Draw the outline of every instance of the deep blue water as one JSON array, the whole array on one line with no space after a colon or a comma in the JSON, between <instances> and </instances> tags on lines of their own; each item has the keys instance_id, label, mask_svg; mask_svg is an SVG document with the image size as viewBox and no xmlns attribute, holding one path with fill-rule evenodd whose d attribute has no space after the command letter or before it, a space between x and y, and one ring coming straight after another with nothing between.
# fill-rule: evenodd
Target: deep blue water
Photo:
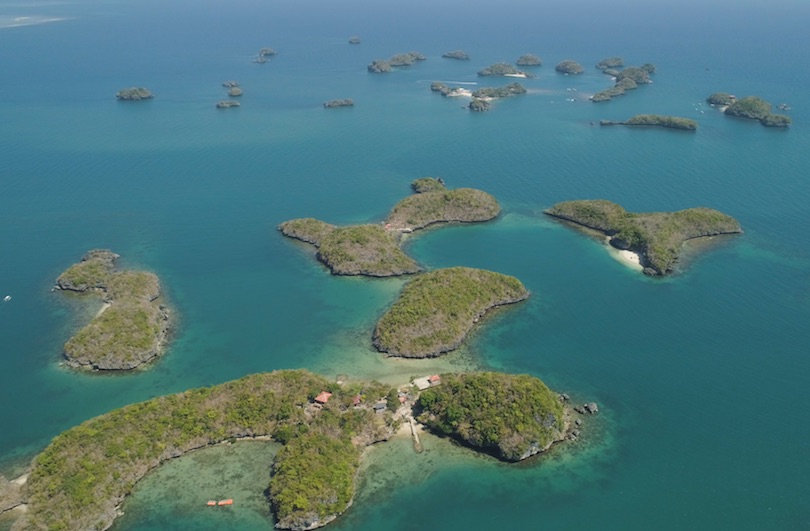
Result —
<instances>
[{"instance_id":1,"label":"deep blue water","mask_svg":"<svg viewBox=\"0 0 810 531\"><path fill-rule=\"evenodd\" d=\"M573 2L549 5L511 0L503 4L330 2L11 2L0 0L0 27L19 16L66 18L58 22L0 28L0 294L14 297L0 306L0 471L10 477L61 431L113 408L150 397L278 368L304 367L332 376L342 373L374 378L468 365L535 374L554 388L601 403L602 418L584 448L563 450L557 458L511 467L480 458L458 459L417 481L393 481L390 490L359 501L333 526L340 529L483 528L545 524L556 529L796 529L810 526L805 388L810 380L810 244L805 230L810 224L810 113L805 102L810 70L800 57L809 47L810 4L802 1L755 2ZM467 264L518 276L533 292L531 299L490 319L462 352L423 365L384 361L369 348L372 324L397 293L402 281L331 278L304 247L282 238L274 228L285 219L310 216L339 224L381 220L417 176L442 176L450 185L482 188L500 199L505 214L492 223L434 230L413 239L407 247L428 268ZM123 255L123 265L156 271L181 321L167 355L146 373L114 377L77 374L58 367L61 345L93 312L92 306L49 291L57 275L90 248L107 247ZM598 243L542 217L541 211L560 200L608 198L633 211L673 210L695 206L715 207L739 219L746 234L724 240L665 281L645 278L614 261ZM481 67L534 52L544 59L525 96L499 102L485 115L462 111L462 101L430 93L430 80L499 83L474 76ZM788 132L726 117L702 102L715 90L790 103L793 126ZM655 83L606 104L591 104L586 96L610 85L590 64L620 54L629 64L656 63ZM591 122L649 112L690 117L701 122L697 133L590 126ZM366 63L410 49L427 54L428 61L381 77L366 73ZM150 528L201 528L199 518L167 509L150 516ZM238 79L245 91L240 109L216 111L226 79ZM145 85L157 95L149 102L125 105L114 100L117 89ZM552 65L571 57L587 67L580 77L559 76ZM266 45L281 53L265 66L252 63L253 54ZM323 100L354 97L355 108L325 111ZM461 47L473 57L468 63L441 59L441 54ZM355 33L364 40L358 47L345 43ZM139 529L137 518L127 518L125 529Z\"/></svg>"}]
</instances>

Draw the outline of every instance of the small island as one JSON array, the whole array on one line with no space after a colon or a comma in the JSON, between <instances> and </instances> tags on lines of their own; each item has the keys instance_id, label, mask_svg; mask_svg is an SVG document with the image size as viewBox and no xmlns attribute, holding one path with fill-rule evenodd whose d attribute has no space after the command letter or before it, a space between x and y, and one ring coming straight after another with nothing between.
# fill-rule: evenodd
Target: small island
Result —
<instances>
[{"instance_id":1,"label":"small island","mask_svg":"<svg viewBox=\"0 0 810 531\"><path fill-rule=\"evenodd\" d=\"M571 60L564 60L555 66L555 71L567 75L576 75L581 74L585 71L582 65L575 61Z\"/></svg>"},{"instance_id":2,"label":"small island","mask_svg":"<svg viewBox=\"0 0 810 531\"><path fill-rule=\"evenodd\" d=\"M229 89L227 93L229 97L239 97L243 95L243 89L237 86L236 86L229 88Z\"/></svg>"},{"instance_id":3,"label":"small island","mask_svg":"<svg viewBox=\"0 0 810 531\"><path fill-rule=\"evenodd\" d=\"M770 127L786 128L790 126L792 122L791 118L785 115L771 113L772 108L771 104L762 98L755 96L749 96L743 98L735 99L725 107L723 111L725 115L754 120L758 120L763 126Z\"/></svg>"},{"instance_id":4,"label":"small island","mask_svg":"<svg viewBox=\"0 0 810 531\"><path fill-rule=\"evenodd\" d=\"M122 101L138 101L151 99L155 98L152 92L145 88L141 87L132 87L130 88L123 89L116 93L117 100Z\"/></svg>"},{"instance_id":5,"label":"small island","mask_svg":"<svg viewBox=\"0 0 810 531\"><path fill-rule=\"evenodd\" d=\"M283 235L314 245L317 249L316 258L323 263L336 275L360 275L376 277L396 276L421 272L421 267L401 249L403 235L435 224L457 222L478 222L492 219L500 213L500 206L491 195L479 190L464 188L447 190L442 179L424 178L415 181L412 185L416 193L402 200L394 206L386 220L381 225L359 225L338 227L313 218L300 218L281 223L278 228Z\"/></svg>"},{"instance_id":6,"label":"small island","mask_svg":"<svg viewBox=\"0 0 810 531\"><path fill-rule=\"evenodd\" d=\"M600 121L600 125L605 126L614 125L637 126L659 127L691 131L697 130L698 126L698 122L691 119L672 116L647 114L640 114L632 117L625 121L614 121L604 120Z\"/></svg>"},{"instance_id":7,"label":"small island","mask_svg":"<svg viewBox=\"0 0 810 531\"><path fill-rule=\"evenodd\" d=\"M500 63L496 63L479 71L477 75L482 77L491 76L511 77L528 78L532 78L536 77L535 75L518 69L509 63L502 62Z\"/></svg>"},{"instance_id":8,"label":"small island","mask_svg":"<svg viewBox=\"0 0 810 531\"><path fill-rule=\"evenodd\" d=\"M241 86L239 82L234 80L229 80L224 82L223 81L222 85L224 88L228 88L228 89Z\"/></svg>"},{"instance_id":9,"label":"small island","mask_svg":"<svg viewBox=\"0 0 810 531\"><path fill-rule=\"evenodd\" d=\"M624 61L622 57L615 56L604 59L600 61L595 65L597 69L605 71L609 69L616 69L624 66Z\"/></svg>"},{"instance_id":10,"label":"small island","mask_svg":"<svg viewBox=\"0 0 810 531\"><path fill-rule=\"evenodd\" d=\"M254 63L262 64L266 63L274 56L278 54L278 52L271 48L266 47L259 50L254 61Z\"/></svg>"},{"instance_id":11,"label":"small island","mask_svg":"<svg viewBox=\"0 0 810 531\"><path fill-rule=\"evenodd\" d=\"M356 45L361 43L361 40L359 36L353 36L348 39L348 43Z\"/></svg>"},{"instance_id":12,"label":"small island","mask_svg":"<svg viewBox=\"0 0 810 531\"><path fill-rule=\"evenodd\" d=\"M240 102L232 100L222 100L218 102L217 101L216 108L221 109L233 108L238 107L240 106Z\"/></svg>"},{"instance_id":13,"label":"small island","mask_svg":"<svg viewBox=\"0 0 810 531\"><path fill-rule=\"evenodd\" d=\"M517 278L493 272L465 267L455 267L423 273L405 285L398 299L378 322L373 335L373 345L380 351L392 356L415 358L435 357L458 348L482 316L489 310L496 307L520 302L529 296L529 292Z\"/></svg>"},{"instance_id":14,"label":"small island","mask_svg":"<svg viewBox=\"0 0 810 531\"><path fill-rule=\"evenodd\" d=\"M650 84L653 82L649 75L655 72L656 67L650 63L637 67L628 67L620 71L609 68L603 70L604 74L612 75L615 79L614 87L599 92L590 97L592 102L601 102L608 101L615 97L623 95L629 90L633 90L642 84Z\"/></svg>"},{"instance_id":15,"label":"small island","mask_svg":"<svg viewBox=\"0 0 810 531\"><path fill-rule=\"evenodd\" d=\"M512 83L503 87L494 88L486 87L475 90L471 94L472 98L483 99L493 99L525 94L528 93L524 86L516 82L517 83Z\"/></svg>"},{"instance_id":16,"label":"small island","mask_svg":"<svg viewBox=\"0 0 810 531\"><path fill-rule=\"evenodd\" d=\"M354 106L354 100L347 98L345 99L337 99L329 100L323 104L324 108L352 107Z\"/></svg>"},{"instance_id":17,"label":"small island","mask_svg":"<svg viewBox=\"0 0 810 531\"><path fill-rule=\"evenodd\" d=\"M444 83L440 82L433 82L430 87L431 91L440 93L443 97L455 97L462 96L469 97L473 94L469 89L458 87L451 87Z\"/></svg>"},{"instance_id":18,"label":"small island","mask_svg":"<svg viewBox=\"0 0 810 531\"><path fill-rule=\"evenodd\" d=\"M570 437L567 433L570 426L569 413L558 395L549 389L540 379L527 375L512 375L490 372L483 373L449 374L440 375L441 385L429 388L421 392L414 409L418 413L417 420L436 433L452 437L465 445L488 453L500 459L511 462L519 461L546 450L556 443Z\"/></svg>"},{"instance_id":19,"label":"small island","mask_svg":"<svg viewBox=\"0 0 810 531\"><path fill-rule=\"evenodd\" d=\"M418 52L413 51L408 53L397 54L386 60L377 59L371 62L367 67L368 71L374 73L386 73L391 72L393 67L405 67L410 66L416 62L422 61L426 60L426 56Z\"/></svg>"},{"instance_id":20,"label":"small island","mask_svg":"<svg viewBox=\"0 0 810 531\"><path fill-rule=\"evenodd\" d=\"M524 54L519 57L516 61L516 66L541 66L542 62L541 58L536 55L532 54Z\"/></svg>"},{"instance_id":21,"label":"small island","mask_svg":"<svg viewBox=\"0 0 810 531\"><path fill-rule=\"evenodd\" d=\"M452 59L465 61L470 60L470 56L462 50L456 50L447 52L442 55L443 58L447 58Z\"/></svg>"},{"instance_id":22,"label":"small island","mask_svg":"<svg viewBox=\"0 0 810 531\"><path fill-rule=\"evenodd\" d=\"M717 92L710 95L706 100L710 105L715 106L721 107L721 110L725 110L725 107L727 107L736 101L736 96L732 94L723 92Z\"/></svg>"},{"instance_id":23,"label":"small island","mask_svg":"<svg viewBox=\"0 0 810 531\"><path fill-rule=\"evenodd\" d=\"M473 112L486 112L491 109L491 105L489 101L485 99L476 98L471 101L468 105L468 109Z\"/></svg>"},{"instance_id":24,"label":"small island","mask_svg":"<svg viewBox=\"0 0 810 531\"><path fill-rule=\"evenodd\" d=\"M80 293L98 293L102 295L103 306L93 320L67 341L64 347L66 362L70 367L97 370L130 370L152 361L162 354L169 329L169 310L157 302L160 292L159 280L154 274L140 271L118 271L114 263L120 256L107 250L94 250L87 253L80 262L70 267L58 277L55 289Z\"/></svg>"},{"instance_id":25,"label":"small island","mask_svg":"<svg viewBox=\"0 0 810 531\"><path fill-rule=\"evenodd\" d=\"M663 276L673 272L685 242L692 239L727 234L736 234L742 232L739 222L730 216L709 208L693 208L674 212L630 213L619 205L606 200L579 200L559 203L545 211L546 214L604 234L609 238L609 244L618 249L635 253L644 273L651 276Z\"/></svg>"}]
</instances>

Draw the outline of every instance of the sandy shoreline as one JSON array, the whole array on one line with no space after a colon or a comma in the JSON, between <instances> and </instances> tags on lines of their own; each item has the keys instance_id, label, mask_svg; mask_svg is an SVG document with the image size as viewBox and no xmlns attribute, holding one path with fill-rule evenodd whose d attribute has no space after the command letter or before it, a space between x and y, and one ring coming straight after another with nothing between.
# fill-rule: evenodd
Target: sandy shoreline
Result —
<instances>
[{"instance_id":1,"label":"sandy shoreline","mask_svg":"<svg viewBox=\"0 0 810 531\"><path fill-rule=\"evenodd\" d=\"M109 303L105 302L96 314L95 316L96 318L103 314L111 305L111 303Z\"/></svg>"},{"instance_id":2,"label":"sandy shoreline","mask_svg":"<svg viewBox=\"0 0 810 531\"><path fill-rule=\"evenodd\" d=\"M644 269L641 263L641 259L638 253L628 250L619 250L609 244L609 237L605 239L605 243L612 257L626 266L634 270L641 271Z\"/></svg>"}]
</instances>

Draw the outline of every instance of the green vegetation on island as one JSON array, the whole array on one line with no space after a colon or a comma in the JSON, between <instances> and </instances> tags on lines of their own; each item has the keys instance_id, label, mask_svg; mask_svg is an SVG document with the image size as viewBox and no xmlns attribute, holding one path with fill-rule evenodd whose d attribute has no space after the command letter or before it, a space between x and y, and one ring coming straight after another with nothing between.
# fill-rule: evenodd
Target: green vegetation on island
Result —
<instances>
[{"instance_id":1,"label":"green vegetation on island","mask_svg":"<svg viewBox=\"0 0 810 531\"><path fill-rule=\"evenodd\" d=\"M500 207L494 197L479 190L464 188L447 191L440 179L422 178L411 184L417 193L402 200L394 206L383 225L358 225L339 228L313 218L301 218L281 223L278 228L286 236L304 241L318 247L316 258L328 266L333 274L343 275L392 276L415 273L421 270L418 264L400 249L402 235L438 223L487 221L500 214Z\"/></svg>"},{"instance_id":2,"label":"green vegetation on island","mask_svg":"<svg viewBox=\"0 0 810 531\"><path fill-rule=\"evenodd\" d=\"M616 248L630 250L639 254L644 273L650 275L664 275L672 272L679 257L684 242L691 239L724 234L742 233L742 230L737 220L716 210L705 208L693 208L674 212L632 213L626 211L618 204L605 200L580 200L558 203L544 213L601 232L610 237L609 243Z\"/></svg>"},{"instance_id":3,"label":"green vegetation on island","mask_svg":"<svg viewBox=\"0 0 810 531\"><path fill-rule=\"evenodd\" d=\"M162 353L169 328L169 313L166 307L156 302L160 294L159 279L152 273L136 271L118 271L113 264L119 255L105 250L93 250L86 254L79 263L73 265L60 275L55 288L82 293L93 292L102 294L104 306L92 321L68 340L64 347L66 362L70 367L98 370L130 370L155 359Z\"/></svg>"},{"instance_id":4,"label":"green vegetation on island","mask_svg":"<svg viewBox=\"0 0 810 531\"><path fill-rule=\"evenodd\" d=\"M596 64L596 68L604 71L608 69L616 69L624 66L624 61L622 57L613 56L602 60Z\"/></svg>"},{"instance_id":5,"label":"green vegetation on island","mask_svg":"<svg viewBox=\"0 0 810 531\"><path fill-rule=\"evenodd\" d=\"M346 510L353 498L360 450L370 444L388 439L397 426L391 411L375 412L371 406L391 394L391 388L375 383L337 384L302 370L288 370L249 376L219 385L156 398L121 408L89 420L57 436L35 460L23 492L29 509L15 524L14 530L41 530L108 529L119 514L118 507L140 479L162 463L192 450L239 438L270 437L285 445L277 455L269 487L271 505L279 528L310 529L324 525ZM317 404L312 400L324 391L332 393L325 404Z\"/></svg>"},{"instance_id":6,"label":"green vegetation on island","mask_svg":"<svg viewBox=\"0 0 810 531\"><path fill-rule=\"evenodd\" d=\"M447 52L442 55L443 58L448 58L465 61L470 59L470 57L467 53L462 50L457 50L453 51Z\"/></svg>"},{"instance_id":7,"label":"green vegetation on island","mask_svg":"<svg viewBox=\"0 0 810 531\"><path fill-rule=\"evenodd\" d=\"M727 115L741 118L757 120L763 125L769 127L789 127L792 121L788 116L782 115L776 115L771 112L771 104L762 98L755 96L750 96L737 99L727 106L723 112Z\"/></svg>"},{"instance_id":8,"label":"green vegetation on island","mask_svg":"<svg viewBox=\"0 0 810 531\"><path fill-rule=\"evenodd\" d=\"M728 106L735 102L737 97L732 94L723 92L717 92L710 95L706 100L709 104L719 106Z\"/></svg>"},{"instance_id":9,"label":"green vegetation on island","mask_svg":"<svg viewBox=\"0 0 810 531\"><path fill-rule=\"evenodd\" d=\"M243 95L243 89L239 87L235 86L228 89L227 95L230 97L239 97Z\"/></svg>"},{"instance_id":10,"label":"green vegetation on island","mask_svg":"<svg viewBox=\"0 0 810 531\"><path fill-rule=\"evenodd\" d=\"M367 67L368 71L374 73L386 73L392 71L392 67L403 67L410 66L416 62L426 60L426 56L418 52L413 51L408 53L397 54L386 60L377 59L371 62Z\"/></svg>"},{"instance_id":11,"label":"green vegetation on island","mask_svg":"<svg viewBox=\"0 0 810 531\"><path fill-rule=\"evenodd\" d=\"M555 70L560 73L568 75L575 75L583 73L584 69L581 64L575 61L571 60L564 60L555 66Z\"/></svg>"},{"instance_id":12,"label":"green vegetation on island","mask_svg":"<svg viewBox=\"0 0 810 531\"><path fill-rule=\"evenodd\" d=\"M378 350L392 356L415 358L434 357L455 349L460 345L479 320L490 308L520 302L529 296L529 292L517 278L489 271L463 267L454 267L431 271L420 275L406 284L397 300L378 322L374 332L373 343Z\"/></svg>"},{"instance_id":13,"label":"green vegetation on island","mask_svg":"<svg viewBox=\"0 0 810 531\"><path fill-rule=\"evenodd\" d=\"M473 112L485 112L491 110L491 105L489 101L484 99L474 98L468 105L468 109Z\"/></svg>"},{"instance_id":14,"label":"green vegetation on island","mask_svg":"<svg viewBox=\"0 0 810 531\"><path fill-rule=\"evenodd\" d=\"M648 84L652 83L650 76L656 69L654 65L648 63L639 67L628 67L618 72L612 68L606 68L602 69L604 73L615 77L615 83L613 87L599 92L590 97L592 102L601 102L608 101L615 97L623 95L629 90L633 90L642 84ZM613 59L621 59L619 58L610 58Z\"/></svg>"},{"instance_id":15,"label":"green vegetation on island","mask_svg":"<svg viewBox=\"0 0 810 531\"><path fill-rule=\"evenodd\" d=\"M532 78L537 77L533 74L520 70L508 63L503 62L499 63L496 63L485 68L478 72L477 75L482 77L491 76L522 77L527 78Z\"/></svg>"},{"instance_id":16,"label":"green vegetation on island","mask_svg":"<svg viewBox=\"0 0 810 531\"><path fill-rule=\"evenodd\" d=\"M347 98L345 99L335 99L327 101L322 105L326 108L351 107L354 106L354 100Z\"/></svg>"},{"instance_id":17,"label":"green vegetation on island","mask_svg":"<svg viewBox=\"0 0 810 531\"><path fill-rule=\"evenodd\" d=\"M506 461L518 461L547 450L553 443L564 440L568 425L565 409L558 395L552 391L539 379L528 375L514 375L486 372L461 374L441 374L441 385L422 391L415 408L419 413L417 419L434 431L454 438L477 449L481 449Z\"/></svg>"},{"instance_id":18,"label":"green vegetation on island","mask_svg":"<svg viewBox=\"0 0 810 531\"><path fill-rule=\"evenodd\" d=\"M599 124L604 126L611 125L642 126L660 127L683 130L694 131L698 129L698 122L694 120L690 119L672 116L647 114L643 114L634 116L625 121L616 121L602 120Z\"/></svg>"},{"instance_id":19,"label":"green vegetation on island","mask_svg":"<svg viewBox=\"0 0 810 531\"><path fill-rule=\"evenodd\" d=\"M541 58L536 55L532 54L524 54L519 57L516 62L516 66L541 66L542 62Z\"/></svg>"},{"instance_id":20,"label":"green vegetation on island","mask_svg":"<svg viewBox=\"0 0 810 531\"><path fill-rule=\"evenodd\" d=\"M478 89L472 92L472 97L477 99L490 98L501 98L515 95L526 94L527 90L519 83L515 82L505 86L496 88L486 87Z\"/></svg>"},{"instance_id":21,"label":"green vegetation on island","mask_svg":"<svg viewBox=\"0 0 810 531\"><path fill-rule=\"evenodd\" d=\"M116 94L116 98L121 101L137 101L155 98L152 92L145 88L141 87L133 87L120 90Z\"/></svg>"},{"instance_id":22,"label":"green vegetation on island","mask_svg":"<svg viewBox=\"0 0 810 531\"><path fill-rule=\"evenodd\" d=\"M432 82L430 87L431 91L440 93L441 95L445 97L466 96L470 95L470 90L459 87L451 87L441 82Z\"/></svg>"},{"instance_id":23,"label":"green vegetation on island","mask_svg":"<svg viewBox=\"0 0 810 531\"><path fill-rule=\"evenodd\" d=\"M17 483L9 481L0 474L0 515L10 510L23 504L23 499L21 486Z\"/></svg>"}]
</instances>

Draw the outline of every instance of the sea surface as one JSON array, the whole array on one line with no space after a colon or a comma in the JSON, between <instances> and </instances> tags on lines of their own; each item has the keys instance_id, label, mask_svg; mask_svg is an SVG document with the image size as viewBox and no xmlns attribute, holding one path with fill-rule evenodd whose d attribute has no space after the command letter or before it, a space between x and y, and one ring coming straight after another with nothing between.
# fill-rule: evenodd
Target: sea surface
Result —
<instances>
[{"instance_id":1,"label":"sea surface","mask_svg":"<svg viewBox=\"0 0 810 531\"><path fill-rule=\"evenodd\" d=\"M423 455L402 438L369 450L356 502L331 528L380 530L537 528L560 529L806 529L810 527L810 430L807 391L810 380L810 107L807 99L810 4L804 0L745 1L485 2L295 1L0 1L0 296L11 295L0 307L0 474L14 478L59 432L125 404L264 371L303 367L332 378L340 374L395 383L436 371L489 369L532 374L578 401L596 401L601 413L587 421L582 440L518 465L503 464L426 435ZM427 269L463 265L515 275L533 292L529 300L489 317L461 350L436 360L386 360L370 347L373 326L405 281L333 277L314 260L311 248L282 237L275 228L286 219L311 216L336 224L376 222L423 176L441 176L452 187L479 187L500 199L504 214L490 223L434 229L410 238L406 247ZM61 346L101 305L50 290L59 273L94 247L119 252L122 266L157 272L179 323L168 353L148 371L114 376L76 373L60 366ZM273 448L237 446L191 454L144 479L128 502L116 530L273 529L265 498L250 493L268 481ZM541 212L560 200L607 198L635 212L710 206L738 218L745 234L713 241L703 253L689 252L676 276L650 279L615 261L601 243L545 217ZM477 78L476 70L526 53L537 53L545 62L525 84L530 94L495 102L490 113L467 113L464 99L444 98L428 90L434 80L497 86L513 80ZM725 116L704 102L716 90L789 104L793 127L780 131ZM657 66L653 83L607 103L592 104L587 97L612 83L591 65L612 55ZM594 126L600 119L621 120L640 113L670 114L699 120L698 132ZM429 59L386 75L368 74L366 63L414 49ZM146 86L157 95L151 102L121 103L113 95L129 86ZM241 108L216 110L230 78L242 83ZM228 513L206 513L205 500L219 496L237 498ZM582 76L557 75L552 67L567 58L587 67ZM324 100L353 97L355 108L325 110ZM460 48L472 55L469 62L441 59L441 53ZM252 62L261 47L279 50L267 65Z\"/></svg>"}]
</instances>

